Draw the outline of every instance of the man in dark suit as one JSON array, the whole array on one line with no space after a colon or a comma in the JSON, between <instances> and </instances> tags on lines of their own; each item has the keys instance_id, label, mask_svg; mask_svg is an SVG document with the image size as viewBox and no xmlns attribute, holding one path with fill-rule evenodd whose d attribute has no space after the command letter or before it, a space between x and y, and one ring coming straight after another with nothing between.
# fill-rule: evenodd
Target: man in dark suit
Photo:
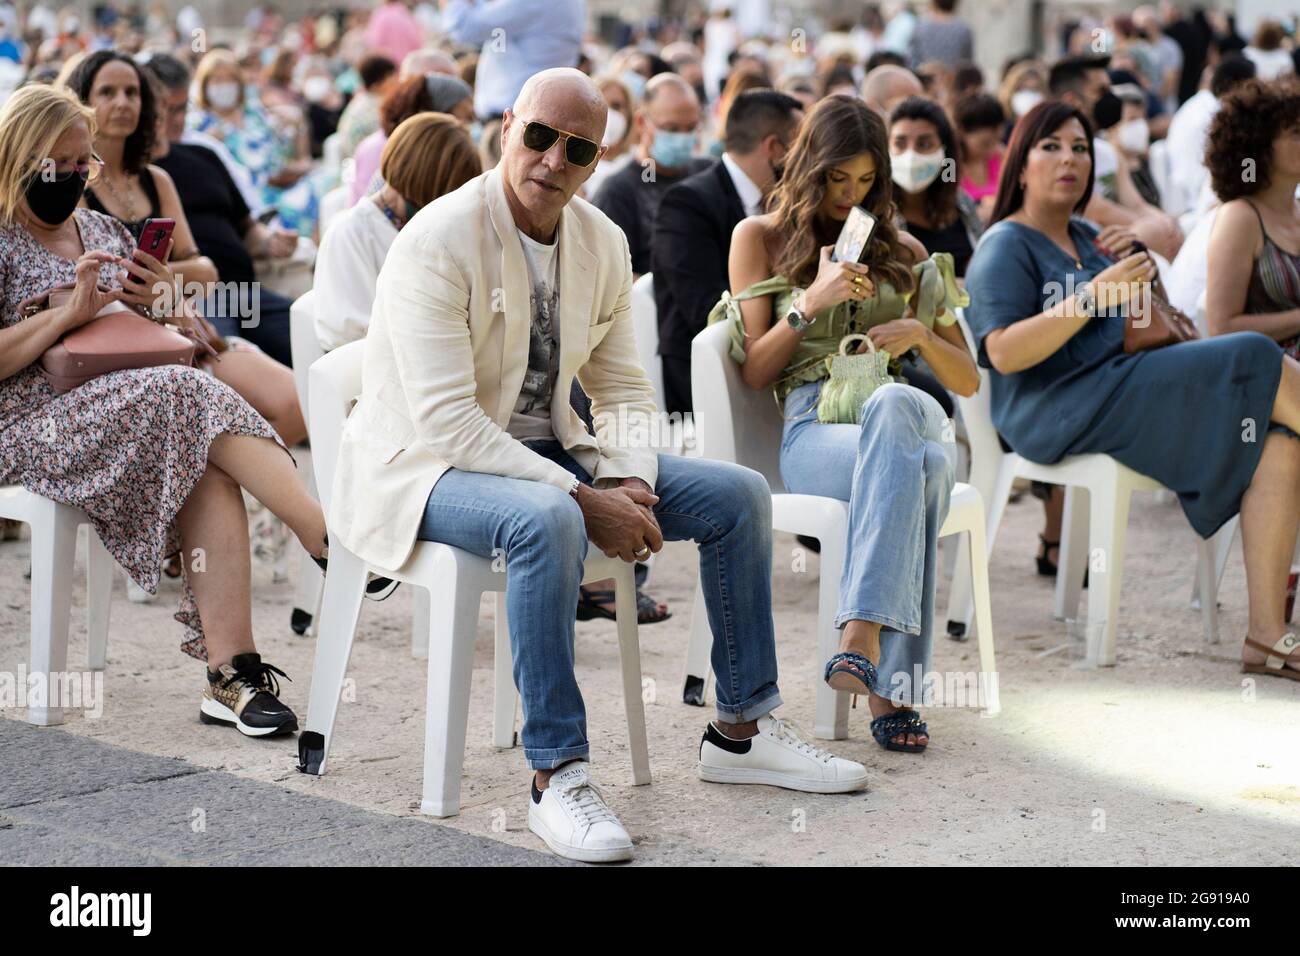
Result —
<instances>
[{"instance_id":1,"label":"man in dark suit","mask_svg":"<svg viewBox=\"0 0 1300 956\"><path fill-rule=\"evenodd\" d=\"M685 179L664 192L656 217L651 248L651 267L660 335L666 412L691 413L690 352L692 339L704 326L709 312L728 285L728 255L732 231L741 218L761 212L765 198L778 178L778 172L803 116L800 103L792 97L769 89L759 89L740 94L731 106L726 120L723 158L709 168Z\"/></svg>"}]
</instances>

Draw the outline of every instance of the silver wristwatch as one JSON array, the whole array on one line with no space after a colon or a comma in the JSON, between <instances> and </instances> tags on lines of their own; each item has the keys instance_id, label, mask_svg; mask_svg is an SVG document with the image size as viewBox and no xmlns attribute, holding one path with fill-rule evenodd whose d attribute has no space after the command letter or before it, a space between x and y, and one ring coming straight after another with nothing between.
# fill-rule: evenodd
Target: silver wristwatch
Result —
<instances>
[{"instance_id":1,"label":"silver wristwatch","mask_svg":"<svg viewBox=\"0 0 1300 956\"><path fill-rule=\"evenodd\" d=\"M808 317L801 307L804 299L805 290L795 287L792 291L791 305L785 316L786 320L790 327L796 331L804 331L816 322L816 315Z\"/></svg>"},{"instance_id":2,"label":"silver wristwatch","mask_svg":"<svg viewBox=\"0 0 1300 956\"><path fill-rule=\"evenodd\" d=\"M1076 315L1082 315L1090 319L1095 318L1097 309L1095 291L1091 282L1084 282L1077 287L1075 295L1075 309Z\"/></svg>"},{"instance_id":3,"label":"silver wristwatch","mask_svg":"<svg viewBox=\"0 0 1300 956\"><path fill-rule=\"evenodd\" d=\"M570 486L567 493L577 501L578 492L581 482L577 476L573 476Z\"/></svg>"}]
</instances>

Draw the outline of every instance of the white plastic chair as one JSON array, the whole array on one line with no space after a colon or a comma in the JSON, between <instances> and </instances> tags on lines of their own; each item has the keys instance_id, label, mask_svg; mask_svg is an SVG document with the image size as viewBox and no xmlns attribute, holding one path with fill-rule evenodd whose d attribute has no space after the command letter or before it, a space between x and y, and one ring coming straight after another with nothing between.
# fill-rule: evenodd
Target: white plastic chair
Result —
<instances>
[{"instance_id":1,"label":"white plastic chair","mask_svg":"<svg viewBox=\"0 0 1300 956\"><path fill-rule=\"evenodd\" d=\"M332 220L341 212L348 208L350 197L350 189L346 186L339 186L327 192L321 199L319 210L319 235L323 238Z\"/></svg>"},{"instance_id":2,"label":"white plastic chair","mask_svg":"<svg viewBox=\"0 0 1300 956\"><path fill-rule=\"evenodd\" d=\"M312 364L325 353L320 344L315 324L317 304L314 289L296 299L291 308L291 344L295 380L301 408L306 416L308 408L308 372ZM325 580L311 556L304 549L293 611L293 629L300 634L309 633L312 620L319 614ZM427 590L416 588L412 598L412 656L423 659L426 655L429 613L429 598ZM313 464L307 472L309 494L320 500L316 484L315 469Z\"/></svg>"},{"instance_id":3,"label":"white plastic chair","mask_svg":"<svg viewBox=\"0 0 1300 956\"><path fill-rule=\"evenodd\" d=\"M0 486L0 518L26 522L31 529L31 608L30 673L45 675L45 690L34 697L37 705L27 708L27 722L43 727L63 723L63 707L50 699L50 689L66 671L72 589L78 526L88 525L86 564L87 582L88 668L101 671L105 667L114 562L83 511L32 493L20 486Z\"/></svg>"},{"instance_id":4,"label":"white plastic chair","mask_svg":"<svg viewBox=\"0 0 1300 956\"><path fill-rule=\"evenodd\" d=\"M692 348L692 388L697 411L696 426L702 457L738 463L761 473L772 488L773 527L777 530L819 539L821 569L818 602L818 653L813 662L817 689L814 734L823 739L844 739L848 733L849 694L833 691L822 679L823 664L838 651L840 632L833 626L839 603L839 584L846 551L847 503L834 498L786 492L780 477L779 451L784 421L769 389L755 390L745 384L729 354L729 337L725 322L707 327L694 338ZM999 709L984 535L984 504L976 488L959 482L953 489L948 517L940 531L940 537L967 531L975 574L976 609L980 626L979 646L986 715L993 716ZM702 704L710 669L711 634L705 612L702 588L697 586L683 695L687 703Z\"/></svg>"},{"instance_id":5,"label":"white plastic chair","mask_svg":"<svg viewBox=\"0 0 1300 956\"><path fill-rule=\"evenodd\" d=\"M1107 455L1096 454L1069 456L1053 466L1031 462L1012 452L1003 452L991 417L991 374L981 367L979 389L972 397L956 397L971 446L971 483L979 488L987 505L987 545L990 556L1014 479L1019 477L1067 487L1053 615L1060 620L1074 616L1077 611L1085 572L1090 574L1088 612L1088 661L1094 665L1113 666L1130 497L1134 491L1162 491L1162 484L1136 472ZM967 631L971 619L969 575L963 554L959 559L951 590L948 615L950 635L959 636ZM973 355L975 340L960 309L957 317ZM1202 554L1212 553L1212 543L1197 539ZM1090 540L1097 560L1088 561Z\"/></svg>"},{"instance_id":6,"label":"white plastic chair","mask_svg":"<svg viewBox=\"0 0 1300 956\"><path fill-rule=\"evenodd\" d=\"M474 648L480 599L484 591L496 591L494 744L504 748L514 745L517 693L512 680L510 644L504 597L507 575L493 570L490 561L446 544L418 541L404 567L393 569L370 566L333 540L320 618L306 729L300 747L307 773L323 774L326 764L367 575L373 572L429 591L433 612L427 629L428 663L424 780L422 812L436 817L452 816L458 812ZM345 420L360 389L364 340L333 349L310 368L310 424L318 489L328 515L333 477ZM643 705L635 587L632 565L597 552L585 562L584 581L614 578L617 627L634 785L651 782Z\"/></svg>"},{"instance_id":7,"label":"white plastic chair","mask_svg":"<svg viewBox=\"0 0 1300 956\"><path fill-rule=\"evenodd\" d=\"M313 362L324 354L317 338L314 322L315 296L314 290L309 290L292 303L290 315L291 349L294 377L299 403L305 418L308 410L308 370ZM307 634L319 612L324 581L319 569L309 553L303 548L292 614L292 628L296 633ZM311 466L305 475L308 493L319 500L315 478L315 469Z\"/></svg>"},{"instance_id":8,"label":"white plastic chair","mask_svg":"<svg viewBox=\"0 0 1300 956\"><path fill-rule=\"evenodd\" d=\"M1159 139L1151 142L1148 149L1148 167L1160 198L1162 211L1175 218L1185 211L1183 197L1178 189L1174 188L1172 177L1172 168L1168 140Z\"/></svg>"},{"instance_id":9,"label":"white plastic chair","mask_svg":"<svg viewBox=\"0 0 1300 956\"><path fill-rule=\"evenodd\" d=\"M659 352L659 330L657 322L657 312L653 288L653 274L647 273L637 278L632 289L631 312L638 356L654 387L656 408L663 410L664 406L664 388L662 362Z\"/></svg>"}]
</instances>

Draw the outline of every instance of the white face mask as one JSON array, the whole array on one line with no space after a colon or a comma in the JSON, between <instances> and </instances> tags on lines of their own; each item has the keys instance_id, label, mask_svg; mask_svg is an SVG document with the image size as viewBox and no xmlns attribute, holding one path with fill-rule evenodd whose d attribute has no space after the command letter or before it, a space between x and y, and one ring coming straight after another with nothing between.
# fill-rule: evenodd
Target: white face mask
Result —
<instances>
[{"instance_id":1,"label":"white face mask","mask_svg":"<svg viewBox=\"0 0 1300 956\"><path fill-rule=\"evenodd\" d=\"M921 154L912 149L900 154L891 154L891 168L893 182L908 193L920 193L936 180L942 170L945 152L941 149L931 153Z\"/></svg>"},{"instance_id":2,"label":"white face mask","mask_svg":"<svg viewBox=\"0 0 1300 956\"><path fill-rule=\"evenodd\" d=\"M1043 100L1043 94L1037 90L1023 89L1013 94L1011 98L1011 106L1014 113L1017 117L1025 115L1035 106Z\"/></svg>"},{"instance_id":3,"label":"white face mask","mask_svg":"<svg viewBox=\"0 0 1300 956\"><path fill-rule=\"evenodd\" d=\"M627 131L627 119L620 110L608 110L606 131L602 140L602 145L613 146L622 140Z\"/></svg>"},{"instance_id":4,"label":"white face mask","mask_svg":"<svg viewBox=\"0 0 1300 956\"><path fill-rule=\"evenodd\" d=\"M310 103L320 103L327 98L333 86L331 78L321 75L314 75L305 80L303 87L304 98Z\"/></svg>"},{"instance_id":5,"label":"white face mask","mask_svg":"<svg viewBox=\"0 0 1300 956\"><path fill-rule=\"evenodd\" d=\"M1116 137L1118 146L1126 152L1133 154L1146 154L1150 141L1150 135L1148 123L1145 119L1137 118L1120 124L1116 129Z\"/></svg>"},{"instance_id":6,"label":"white face mask","mask_svg":"<svg viewBox=\"0 0 1300 956\"><path fill-rule=\"evenodd\" d=\"M239 83L229 82L217 82L207 84L207 98L212 107L218 110L227 110L233 108L238 102L241 89Z\"/></svg>"}]
</instances>

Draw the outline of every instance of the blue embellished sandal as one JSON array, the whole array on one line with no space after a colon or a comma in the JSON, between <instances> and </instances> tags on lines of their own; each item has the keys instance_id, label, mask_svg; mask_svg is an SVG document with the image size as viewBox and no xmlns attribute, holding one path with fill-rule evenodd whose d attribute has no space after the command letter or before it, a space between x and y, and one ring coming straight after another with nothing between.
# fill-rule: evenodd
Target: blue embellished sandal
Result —
<instances>
[{"instance_id":1,"label":"blue embellished sandal","mask_svg":"<svg viewBox=\"0 0 1300 956\"><path fill-rule=\"evenodd\" d=\"M823 679L833 690L861 695L872 692L877 681L877 668L865 656L852 652L841 652L833 656L827 663Z\"/></svg>"},{"instance_id":2,"label":"blue embellished sandal","mask_svg":"<svg viewBox=\"0 0 1300 956\"><path fill-rule=\"evenodd\" d=\"M907 734L928 735L927 725L915 710L900 710L873 719L870 725L870 730L877 743L887 750L909 753L922 753L928 744L918 744L896 743L893 738Z\"/></svg>"}]
</instances>

